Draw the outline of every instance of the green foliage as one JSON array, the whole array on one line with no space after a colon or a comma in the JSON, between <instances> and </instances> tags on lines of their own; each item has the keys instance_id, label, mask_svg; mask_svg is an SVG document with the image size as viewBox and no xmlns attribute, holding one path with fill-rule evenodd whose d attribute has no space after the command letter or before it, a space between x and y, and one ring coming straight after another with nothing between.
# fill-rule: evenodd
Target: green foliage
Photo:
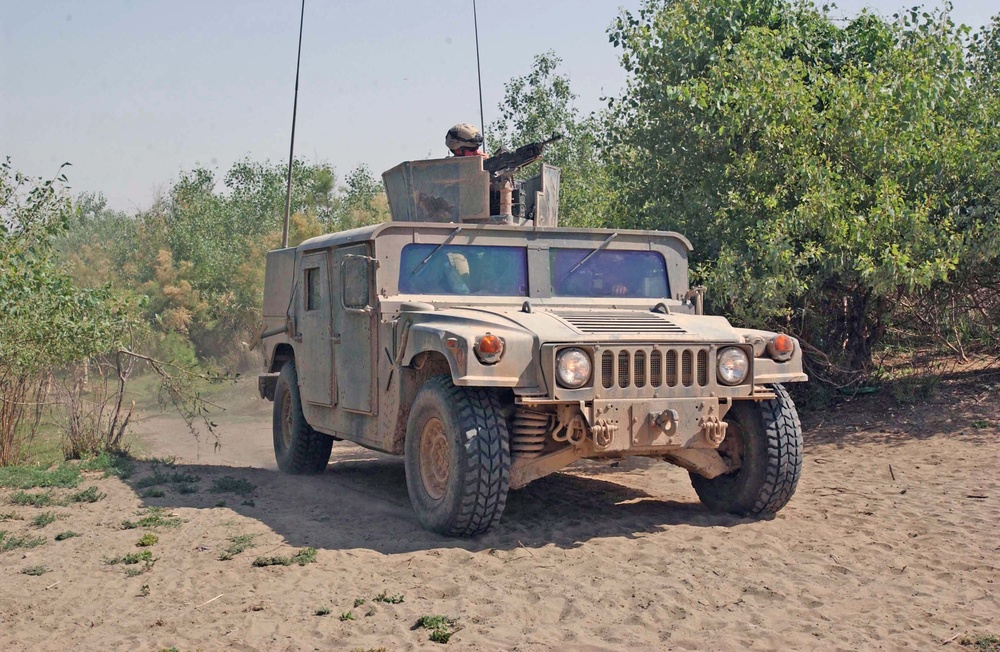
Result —
<instances>
[{"instance_id":1,"label":"green foliage","mask_svg":"<svg viewBox=\"0 0 1000 652\"><path fill-rule=\"evenodd\" d=\"M613 195L611 180L600 149L603 130L602 118L594 114L582 118L573 104L576 96L571 90L569 77L557 71L562 60L550 51L535 57L532 69L527 75L514 78L505 84L504 98L500 104L501 119L489 126L489 151L494 152L501 146L512 149L530 142L545 140L559 132L565 138L547 147L543 161L561 168L560 193L560 224L574 226L600 226L611 219ZM529 177L536 173L539 163L524 169L520 176Z\"/></svg>"},{"instance_id":2,"label":"green foliage","mask_svg":"<svg viewBox=\"0 0 1000 652\"><path fill-rule=\"evenodd\" d=\"M135 304L129 299L115 295L107 285L89 289L78 286L67 271L67 265L54 247L55 239L66 232L70 222L71 206L63 187L67 180L61 171L55 179L32 179L14 171L8 157L0 166L0 394L6 399L0 403L0 467L18 461L23 439L33 436L41 417L40 405L48 384L42 381L55 370L114 349L124 342L135 323Z\"/></svg>"},{"instance_id":3,"label":"green foliage","mask_svg":"<svg viewBox=\"0 0 1000 652\"><path fill-rule=\"evenodd\" d=\"M165 510L160 507L150 507L141 516L137 521L125 520L121 522L121 529L136 529L140 528L151 529L162 527L178 527L182 522L180 518L166 515Z\"/></svg>"},{"instance_id":4,"label":"green foliage","mask_svg":"<svg viewBox=\"0 0 1000 652\"><path fill-rule=\"evenodd\" d=\"M963 33L942 13L907 12L892 23L864 12L841 27L830 18L829 9L777 0L700 0L688 3L648 0L637 13L623 12L610 30L611 41L622 50L622 63L630 76L624 96L613 101L613 175L625 208L622 225L681 231L695 242L695 276L709 287L712 305L741 324L790 326L817 349L842 358L848 368L863 370L888 327L898 298L948 283L958 270L996 265L1000 231L994 210L1000 185L995 124L999 105L984 96L966 62Z\"/></svg>"},{"instance_id":5,"label":"green foliage","mask_svg":"<svg viewBox=\"0 0 1000 652\"><path fill-rule=\"evenodd\" d=\"M343 622L344 621L355 620L354 614L350 611L346 611L340 615L339 620Z\"/></svg>"},{"instance_id":6,"label":"green foliage","mask_svg":"<svg viewBox=\"0 0 1000 652\"><path fill-rule=\"evenodd\" d=\"M155 561L150 550L143 550L136 552L128 553L124 555L116 557L106 558L105 563L109 565L116 565L120 564L129 565L133 565L145 562L150 563Z\"/></svg>"},{"instance_id":7,"label":"green foliage","mask_svg":"<svg viewBox=\"0 0 1000 652\"><path fill-rule=\"evenodd\" d=\"M404 600L404 596L401 594L388 595L386 591L383 591L375 596L372 601L389 604L401 604Z\"/></svg>"},{"instance_id":8,"label":"green foliage","mask_svg":"<svg viewBox=\"0 0 1000 652\"><path fill-rule=\"evenodd\" d=\"M61 541L76 537L81 536L79 533L72 531L65 531L58 534L54 537L54 540Z\"/></svg>"},{"instance_id":9,"label":"green foliage","mask_svg":"<svg viewBox=\"0 0 1000 652\"><path fill-rule=\"evenodd\" d=\"M9 498L10 503L19 506L46 507L60 504L60 502L54 495L52 491L30 493L22 491L18 491L11 494Z\"/></svg>"},{"instance_id":10,"label":"green foliage","mask_svg":"<svg viewBox=\"0 0 1000 652\"><path fill-rule=\"evenodd\" d=\"M0 552L6 552L12 550L23 548L28 549L43 545L47 540L43 537L33 537L29 535L13 536L7 536L6 531L0 531Z\"/></svg>"},{"instance_id":11,"label":"green foliage","mask_svg":"<svg viewBox=\"0 0 1000 652\"><path fill-rule=\"evenodd\" d=\"M136 544L137 547L149 547L154 545L158 543L158 536L154 534L150 533L146 533L140 538Z\"/></svg>"},{"instance_id":12,"label":"green foliage","mask_svg":"<svg viewBox=\"0 0 1000 652\"><path fill-rule=\"evenodd\" d=\"M52 512L42 512L34 517L31 521L32 525L40 528L50 524L59 518L59 515Z\"/></svg>"},{"instance_id":13,"label":"green foliage","mask_svg":"<svg viewBox=\"0 0 1000 652\"><path fill-rule=\"evenodd\" d=\"M283 566L289 566L296 564L304 567L307 563L316 563L316 550L310 547L306 547L298 551L293 555L288 557L284 556L273 556L269 557L263 556L257 557L251 565L255 567L262 567L278 565Z\"/></svg>"},{"instance_id":14,"label":"green foliage","mask_svg":"<svg viewBox=\"0 0 1000 652\"><path fill-rule=\"evenodd\" d=\"M416 623L416 628L423 628L431 630L430 641L444 644L448 643L452 635L460 629L457 625L457 619L439 615L432 616L421 616Z\"/></svg>"},{"instance_id":15,"label":"green foliage","mask_svg":"<svg viewBox=\"0 0 1000 652\"><path fill-rule=\"evenodd\" d=\"M227 561L232 559L237 555L256 546L255 540L258 535L254 534L246 534L242 535L237 535L229 537L229 544L225 550L219 556L219 561Z\"/></svg>"},{"instance_id":16,"label":"green foliage","mask_svg":"<svg viewBox=\"0 0 1000 652\"><path fill-rule=\"evenodd\" d=\"M40 576L44 574L50 570L42 565L33 566L27 567L21 570L21 574L32 576Z\"/></svg>"},{"instance_id":17,"label":"green foliage","mask_svg":"<svg viewBox=\"0 0 1000 652\"><path fill-rule=\"evenodd\" d=\"M56 467L46 469L37 466L27 465L0 467L0 487L20 489L27 489L43 487L52 487L69 488L76 487L81 479L79 466L69 464L62 464Z\"/></svg>"},{"instance_id":18,"label":"green foliage","mask_svg":"<svg viewBox=\"0 0 1000 652\"><path fill-rule=\"evenodd\" d=\"M72 503L94 503L99 501L106 497L104 493L99 491L95 485L69 495L68 500Z\"/></svg>"},{"instance_id":19,"label":"green foliage","mask_svg":"<svg viewBox=\"0 0 1000 652\"><path fill-rule=\"evenodd\" d=\"M255 490L256 486L244 478L236 478L229 476L224 476L213 481L213 485L210 491L213 493L235 493L242 496L248 496Z\"/></svg>"}]
</instances>

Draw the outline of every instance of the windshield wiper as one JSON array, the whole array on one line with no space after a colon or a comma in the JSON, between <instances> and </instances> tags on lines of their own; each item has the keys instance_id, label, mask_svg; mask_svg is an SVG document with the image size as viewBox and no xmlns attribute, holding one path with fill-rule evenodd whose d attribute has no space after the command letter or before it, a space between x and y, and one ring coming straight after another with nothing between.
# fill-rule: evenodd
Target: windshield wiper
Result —
<instances>
[{"instance_id":1,"label":"windshield wiper","mask_svg":"<svg viewBox=\"0 0 1000 652\"><path fill-rule=\"evenodd\" d=\"M570 270L563 278L567 278L588 261L592 257L600 251L607 247L611 242L614 239L618 236L618 232L613 232L610 236L594 249Z\"/></svg>"},{"instance_id":2,"label":"windshield wiper","mask_svg":"<svg viewBox=\"0 0 1000 652\"><path fill-rule=\"evenodd\" d=\"M457 227L453 232L426 257L421 262L413 271L410 276L416 275L431 259L440 249L452 241L461 231L463 227Z\"/></svg>"}]
</instances>

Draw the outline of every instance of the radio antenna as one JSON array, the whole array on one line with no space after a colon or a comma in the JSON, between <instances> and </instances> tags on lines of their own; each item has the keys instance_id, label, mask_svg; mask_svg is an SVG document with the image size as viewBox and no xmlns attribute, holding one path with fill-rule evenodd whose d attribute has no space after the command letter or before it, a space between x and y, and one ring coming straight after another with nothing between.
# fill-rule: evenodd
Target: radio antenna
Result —
<instances>
[{"instance_id":1,"label":"radio antenna","mask_svg":"<svg viewBox=\"0 0 1000 652\"><path fill-rule=\"evenodd\" d=\"M301 50L304 19L304 10L305 0L302 0L300 16L300 26L295 80L292 123L291 130L290 149L288 165L285 209L281 245L285 249L288 245L288 233L289 229L291 194L295 131L297 108L297 100L299 85L299 74L301 58Z\"/></svg>"},{"instance_id":2,"label":"radio antenna","mask_svg":"<svg viewBox=\"0 0 1000 652\"><path fill-rule=\"evenodd\" d=\"M480 53L478 33L478 22L476 8L476 0L473 0L475 37L477 61L477 71L479 91L479 100L481 119L481 127L485 143L485 137L486 133L483 106L482 81L480 59Z\"/></svg>"}]
</instances>

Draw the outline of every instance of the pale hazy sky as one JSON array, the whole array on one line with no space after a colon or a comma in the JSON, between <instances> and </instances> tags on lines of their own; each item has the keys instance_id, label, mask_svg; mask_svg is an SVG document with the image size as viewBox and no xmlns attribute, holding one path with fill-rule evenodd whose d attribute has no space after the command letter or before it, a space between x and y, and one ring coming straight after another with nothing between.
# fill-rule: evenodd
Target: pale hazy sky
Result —
<instances>
[{"instance_id":1,"label":"pale hazy sky","mask_svg":"<svg viewBox=\"0 0 1000 652\"><path fill-rule=\"evenodd\" d=\"M233 162L247 156L255 160L287 161L300 7L299 0L174 0L167 2L112 0L0 0L0 157L11 156L15 168L32 175L52 176L64 160L74 164L67 172L74 191L102 191L115 209L143 208L182 171L201 165L224 173ZM341 0L306 0L295 156L333 164L340 179L355 165L366 162L377 175L400 161L444 155L443 134L454 122L479 122L472 0ZM561 57L583 111L600 109L602 96L617 93L626 79L605 31L622 7L636 10L641 0L509 0L502 2L478 2L486 122L496 119L505 80L528 73L534 55L552 49ZM988 0L955 0L954 21L979 27L1000 9ZM866 5L887 16L917 1L848 0L837 3L842 13L850 16Z\"/></svg>"}]
</instances>

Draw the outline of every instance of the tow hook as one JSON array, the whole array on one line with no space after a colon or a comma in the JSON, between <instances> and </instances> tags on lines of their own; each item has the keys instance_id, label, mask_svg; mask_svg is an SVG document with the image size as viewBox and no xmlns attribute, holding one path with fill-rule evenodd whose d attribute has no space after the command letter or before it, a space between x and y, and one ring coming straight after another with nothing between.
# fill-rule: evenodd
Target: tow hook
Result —
<instances>
[{"instance_id":1,"label":"tow hook","mask_svg":"<svg viewBox=\"0 0 1000 652\"><path fill-rule=\"evenodd\" d=\"M717 447L722 443L725 438L728 425L725 421L720 420L717 416L707 416L700 419L699 424L702 434L706 442L713 447Z\"/></svg>"},{"instance_id":2,"label":"tow hook","mask_svg":"<svg viewBox=\"0 0 1000 652\"><path fill-rule=\"evenodd\" d=\"M679 417L677 411L673 409L668 409L661 412L654 412L649 415L653 425L661 430L665 434L669 436L675 434Z\"/></svg>"}]
</instances>

